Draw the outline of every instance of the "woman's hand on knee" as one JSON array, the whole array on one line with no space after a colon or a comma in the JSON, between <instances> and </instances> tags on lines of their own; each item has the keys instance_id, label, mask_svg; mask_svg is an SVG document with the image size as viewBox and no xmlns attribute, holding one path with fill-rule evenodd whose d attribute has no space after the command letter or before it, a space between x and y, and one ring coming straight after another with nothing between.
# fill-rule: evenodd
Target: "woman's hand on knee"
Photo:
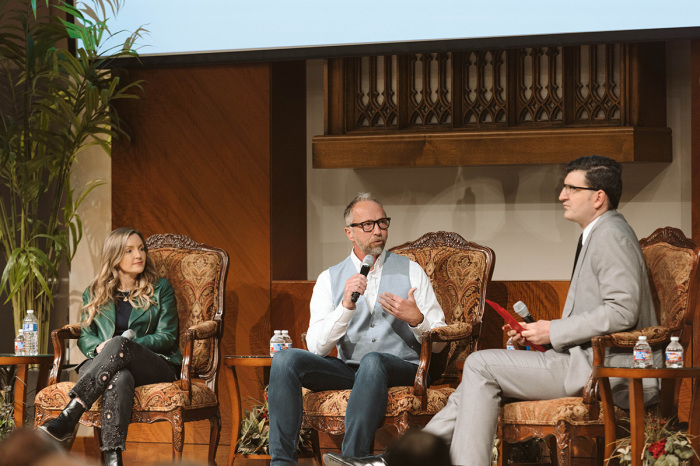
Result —
<instances>
[{"instance_id":1,"label":"woman's hand on knee","mask_svg":"<svg viewBox=\"0 0 700 466\"><path fill-rule=\"evenodd\" d=\"M111 340L111 338L107 340L106 340L96 347L98 348L95 349L95 353L98 354L101 352L105 345L105 344Z\"/></svg>"}]
</instances>

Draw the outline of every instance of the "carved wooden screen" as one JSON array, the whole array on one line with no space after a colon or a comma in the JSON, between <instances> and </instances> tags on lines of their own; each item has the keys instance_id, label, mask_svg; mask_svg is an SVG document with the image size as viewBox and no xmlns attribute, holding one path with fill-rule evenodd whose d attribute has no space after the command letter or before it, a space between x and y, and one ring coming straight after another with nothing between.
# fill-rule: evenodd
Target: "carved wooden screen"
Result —
<instances>
[{"instance_id":1,"label":"carved wooden screen","mask_svg":"<svg viewBox=\"0 0 700 466\"><path fill-rule=\"evenodd\" d=\"M621 79L627 72L628 46L620 44L603 44L594 46L564 47L535 47L511 50L494 50L447 53L426 53L404 56L376 56L345 59L346 104L348 109L346 131L393 131L401 129L427 130L474 129L521 127L600 125L622 125L627 123L626 83Z\"/></svg>"},{"instance_id":2,"label":"carved wooden screen","mask_svg":"<svg viewBox=\"0 0 700 466\"><path fill-rule=\"evenodd\" d=\"M327 63L325 128L324 135L314 137L314 168L526 163L558 163L592 151L624 161L669 161L671 156L670 131L666 124L665 47L664 43L635 43L480 50L329 59Z\"/></svg>"}]
</instances>

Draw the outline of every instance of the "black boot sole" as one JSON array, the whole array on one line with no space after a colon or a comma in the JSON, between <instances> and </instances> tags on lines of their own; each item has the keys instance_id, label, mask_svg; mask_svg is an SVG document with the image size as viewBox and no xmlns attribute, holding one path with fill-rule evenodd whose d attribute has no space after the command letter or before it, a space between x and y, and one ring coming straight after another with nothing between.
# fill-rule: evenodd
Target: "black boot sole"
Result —
<instances>
[{"instance_id":1,"label":"black boot sole","mask_svg":"<svg viewBox=\"0 0 700 466\"><path fill-rule=\"evenodd\" d=\"M47 437L56 442L67 451L70 451L76 435L78 427L78 423L73 431L69 433L62 437L58 437L54 435L49 431L45 425L40 426L36 429L46 435Z\"/></svg>"}]
</instances>

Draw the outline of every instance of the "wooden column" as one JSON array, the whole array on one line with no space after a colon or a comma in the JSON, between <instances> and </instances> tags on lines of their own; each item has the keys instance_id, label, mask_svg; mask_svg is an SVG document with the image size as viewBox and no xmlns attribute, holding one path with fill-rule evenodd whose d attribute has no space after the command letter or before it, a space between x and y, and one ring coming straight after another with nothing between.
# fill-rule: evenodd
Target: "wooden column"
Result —
<instances>
[{"instance_id":1,"label":"wooden column","mask_svg":"<svg viewBox=\"0 0 700 466\"><path fill-rule=\"evenodd\" d=\"M112 196L113 227L133 226L148 236L155 233L178 233L190 236L193 240L226 249L230 257L224 319L223 354L263 354L267 352L270 335L270 284L272 279L306 279L306 220L305 65L302 61L280 64L229 65L130 70L129 79L143 79L144 97L120 105L120 116L130 125L131 143L117 141L114 147L112 166L113 191ZM129 455L132 460L143 458L155 459L153 443L170 444L170 426L162 425L131 425L129 433ZM185 456L205 461L208 441L208 422L186 424ZM225 465L230 441L231 417L223 365L220 371L219 387L223 424L217 462ZM259 397L257 377L241 381L242 397ZM169 446L159 445L157 449L169 458Z\"/></svg>"}]
</instances>

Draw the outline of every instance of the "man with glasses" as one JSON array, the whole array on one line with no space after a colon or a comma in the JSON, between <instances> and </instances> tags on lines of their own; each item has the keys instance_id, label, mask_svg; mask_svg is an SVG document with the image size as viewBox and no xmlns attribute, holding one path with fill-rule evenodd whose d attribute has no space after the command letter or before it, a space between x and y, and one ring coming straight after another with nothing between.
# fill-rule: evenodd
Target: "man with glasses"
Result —
<instances>
[{"instance_id":1,"label":"man with glasses","mask_svg":"<svg viewBox=\"0 0 700 466\"><path fill-rule=\"evenodd\" d=\"M535 400L580 396L590 374L593 356L590 342L594 336L657 325L644 259L636 235L621 214L616 211L622 193L621 164L601 155L577 158L566 166L567 173L559 198L563 205L565 218L578 224L583 230L577 251L568 295L560 319L521 324L525 329L520 336L506 324L503 329L517 341L527 340L542 345L551 344L552 348L544 352L531 351L485 350L472 353L465 362L462 381L445 406L426 426L424 431L441 437L449 444L452 464L466 466L490 466L500 402L504 399ZM631 359L631 349L610 349L606 357L606 366L628 366ZM623 407L628 405L626 383L619 379L611 382L615 403ZM659 396L656 379L644 379L644 398L648 402ZM338 465L381 464L379 460L346 458L333 463ZM660 362L659 354L655 354L657 366Z\"/></svg>"},{"instance_id":2,"label":"man with glasses","mask_svg":"<svg viewBox=\"0 0 700 466\"><path fill-rule=\"evenodd\" d=\"M347 456L362 457L370 453L374 435L384 417L389 387L413 384L419 360L422 333L445 324L443 311L437 301L429 279L420 265L403 256L384 251L390 222L381 204L368 193L361 193L352 200L344 211L345 233L354 246L348 258L320 274L315 285L310 305L310 321L306 339L309 350L289 349L275 354L272 363L268 393L270 420L270 445L271 465L297 464L296 446L302 419L302 386L315 391L352 389L346 411L342 453ZM374 258L373 265L366 277L359 272L366 255ZM338 357L327 356L334 348L338 348ZM432 347L436 353L443 348L443 344Z\"/></svg>"}]
</instances>

